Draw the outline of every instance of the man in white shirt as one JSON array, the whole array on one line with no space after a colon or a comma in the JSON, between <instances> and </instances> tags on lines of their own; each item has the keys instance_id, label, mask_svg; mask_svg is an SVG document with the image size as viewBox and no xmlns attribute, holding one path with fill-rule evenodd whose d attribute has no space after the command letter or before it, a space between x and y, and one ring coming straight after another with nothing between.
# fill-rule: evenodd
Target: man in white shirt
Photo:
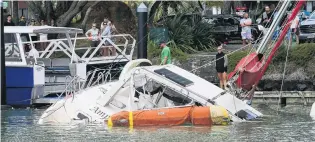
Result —
<instances>
[{"instance_id":1,"label":"man in white shirt","mask_svg":"<svg viewBox=\"0 0 315 142\"><path fill-rule=\"evenodd\" d=\"M291 28L290 26L291 32L291 39L290 39L292 43L293 36L297 37L296 38L296 43L299 44L299 18L297 15L293 21L292 19Z\"/></svg>"},{"instance_id":2,"label":"man in white shirt","mask_svg":"<svg viewBox=\"0 0 315 142\"><path fill-rule=\"evenodd\" d=\"M244 13L243 19L240 20L240 24L242 28L241 34L243 42L243 45L246 45L246 40L249 40L249 42L252 40L251 27L250 27L252 23L252 20L249 18L248 13Z\"/></svg>"}]
</instances>

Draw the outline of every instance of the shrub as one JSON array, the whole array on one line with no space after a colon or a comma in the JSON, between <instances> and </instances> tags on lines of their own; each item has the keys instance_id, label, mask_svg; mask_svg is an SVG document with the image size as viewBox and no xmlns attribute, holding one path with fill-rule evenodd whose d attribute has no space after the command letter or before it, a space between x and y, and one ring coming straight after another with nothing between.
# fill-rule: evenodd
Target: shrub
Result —
<instances>
[{"instance_id":1,"label":"shrub","mask_svg":"<svg viewBox=\"0 0 315 142\"><path fill-rule=\"evenodd\" d=\"M197 14L198 15L194 14L190 16L186 16L186 14L179 14L174 16L174 18L167 20L166 25L168 29L169 33L170 43L173 48L177 48L186 53L194 53L198 51L213 50L214 44L214 42L213 37L211 32L212 26L206 22L202 21L201 16Z\"/></svg>"}]
</instances>

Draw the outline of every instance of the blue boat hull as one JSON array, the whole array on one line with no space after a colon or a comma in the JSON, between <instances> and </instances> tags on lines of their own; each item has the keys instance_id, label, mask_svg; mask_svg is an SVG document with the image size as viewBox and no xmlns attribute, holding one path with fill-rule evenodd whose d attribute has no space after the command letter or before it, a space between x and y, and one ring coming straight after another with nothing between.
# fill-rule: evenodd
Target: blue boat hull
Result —
<instances>
[{"instance_id":1,"label":"blue boat hull","mask_svg":"<svg viewBox=\"0 0 315 142\"><path fill-rule=\"evenodd\" d=\"M6 95L6 103L7 105L18 106L28 106L32 105L32 102L35 95L37 91L35 91L38 86L35 81L36 77L34 77L37 72L36 71L34 66L15 67L7 66L6 67Z\"/></svg>"}]
</instances>

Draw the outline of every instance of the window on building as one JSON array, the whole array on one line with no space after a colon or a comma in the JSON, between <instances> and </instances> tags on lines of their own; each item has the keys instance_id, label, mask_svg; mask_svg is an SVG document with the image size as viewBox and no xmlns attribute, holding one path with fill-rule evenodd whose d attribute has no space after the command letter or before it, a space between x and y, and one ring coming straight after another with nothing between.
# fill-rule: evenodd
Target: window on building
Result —
<instances>
[{"instance_id":1,"label":"window on building","mask_svg":"<svg viewBox=\"0 0 315 142\"><path fill-rule=\"evenodd\" d=\"M20 8L19 11L18 15L19 13L19 17L23 16L27 18L28 16L28 9L26 8Z\"/></svg>"}]
</instances>

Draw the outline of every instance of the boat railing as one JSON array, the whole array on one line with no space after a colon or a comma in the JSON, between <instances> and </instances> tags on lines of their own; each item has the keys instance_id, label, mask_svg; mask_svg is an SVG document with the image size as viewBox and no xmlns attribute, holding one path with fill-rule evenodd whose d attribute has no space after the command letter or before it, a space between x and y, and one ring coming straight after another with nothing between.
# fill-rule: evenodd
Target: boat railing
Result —
<instances>
[{"instance_id":1,"label":"boat railing","mask_svg":"<svg viewBox=\"0 0 315 142\"><path fill-rule=\"evenodd\" d=\"M90 71L87 73L87 77L88 79L84 81L78 76L72 76L74 77L67 76L68 78L66 82L66 86L63 92L58 95L59 98L62 94L68 95L71 95L76 93L84 89L88 88L92 86L98 85L104 83L108 82L106 81L111 81L111 75L110 70L105 70L102 72L99 72L100 71L99 69L94 69L96 70ZM95 78L96 72L98 72L97 76L96 80ZM68 79L71 78L70 80Z\"/></svg>"},{"instance_id":2,"label":"boat railing","mask_svg":"<svg viewBox=\"0 0 315 142\"><path fill-rule=\"evenodd\" d=\"M21 45L30 44L39 52L39 58L68 58L73 59L70 61L83 61L88 64L95 64L107 62L112 62L116 60L125 61L131 60L136 42L136 40L129 34L117 34L119 35L106 36L102 36L99 41L96 47L91 47L90 40L86 37L80 37L70 38L71 43L75 47L73 51L69 42L68 38L37 41L23 41ZM17 45L13 49L9 44L6 48L6 53L12 52L16 54L20 54ZM107 50L114 52L111 50L116 50L117 55L102 55L102 51ZM43 45L48 45L44 48L36 48ZM27 55L30 52L26 52Z\"/></svg>"}]
</instances>

